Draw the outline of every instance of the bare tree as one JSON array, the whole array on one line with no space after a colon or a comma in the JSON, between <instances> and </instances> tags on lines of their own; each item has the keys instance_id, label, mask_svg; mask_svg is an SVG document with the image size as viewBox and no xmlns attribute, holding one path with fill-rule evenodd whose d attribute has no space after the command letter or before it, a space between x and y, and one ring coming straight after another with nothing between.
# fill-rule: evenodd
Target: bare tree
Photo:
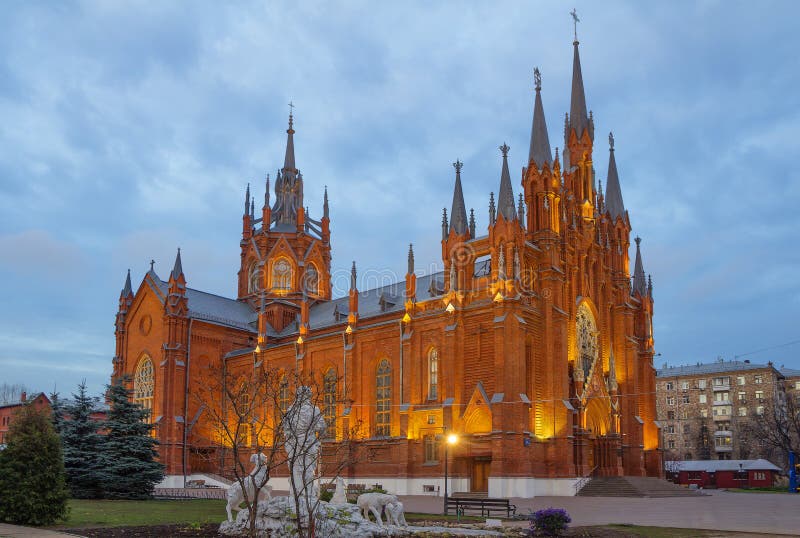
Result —
<instances>
[{"instance_id":1,"label":"bare tree","mask_svg":"<svg viewBox=\"0 0 800 538\"><path fill-rule=\"evenodd\" d=\"M257 536L256 521L258 500L270 477L289 474L290 494L298 536L315 536L314 514L319 502L318 482L321 474L334 478L358 460L360 452L354 441L359 435L361 427L358 423L345 431L337 430L335 417L322 415L319 409L330 410L330 394L326 393L316 378L295 373L287 373L255 361L245 369L229 370L225 368L209 372L208 380L194 394L195 402L201 411L193 444L204 441L206 446L201 452L211 464L216 466L217 472L239 483L249 517L248 535ZM298 421L294 410L301 404L316 409L317 416L310 421ZM251 457L259 453L260 478L256 481L250 471ZM287 440L287 430L294 432L295 439ZM309 450L322 452L310 458ZM293 468L301 471L296 473L286 472ZM319 467L310 468L319 461Z\"/></svg>"},{"instance_id":2,"label":"bare tree","mask_svg":"<svg viewBox=\"0 0 800 538\"><path fill-rule=\"evenodd\" d=\"M25 385L18 383L15 384L3 383L0 386L0 403L14 403L20 401L21 394L26 391Z\"/></svg>"},{"instance_id":3,"label":"bare tree","mask_svg":"<svg viewBox=\"0 0 800 538\"><path fill-rule=\"evenodd\" d=\"M763 413L752 418L748 423L749 434L753 439L757 439L765 455L784 470L788 470L788 457L790 452L800 453L800 402L796 394L785 394L781 392L772 402L766 402L763 409Z\"/></svg>"}]
</instances>

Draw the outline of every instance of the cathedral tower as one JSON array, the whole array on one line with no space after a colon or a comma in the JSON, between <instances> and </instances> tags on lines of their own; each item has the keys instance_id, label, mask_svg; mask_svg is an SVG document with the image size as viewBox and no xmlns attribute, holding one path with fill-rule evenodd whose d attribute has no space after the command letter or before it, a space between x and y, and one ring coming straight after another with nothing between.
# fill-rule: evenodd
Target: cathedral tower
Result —
<instances>
[{"instance_id":1,"label":"cathedral tower","mask_svg":"<svg viewBox=\"0 0 800 538\"><path fill-rule=\"evenodd\" d=\"M331 257L329 210L327 188L324 192L322 215L319 220L312 218L304 206L304 178L296 164L295 158L293 114L290 114L283 168L278 170L274 184L276 202L270 207L270 179L267 175L264 202L260 218L255 217L254 200L250 200L249 185L246 194L241 245L241 265L239 273L239 299L260 310L266 324L279 333L285 326L296 321L302 310L302 302L314 303L331 299L330 265Z\"/></svg>"}]
</instances>

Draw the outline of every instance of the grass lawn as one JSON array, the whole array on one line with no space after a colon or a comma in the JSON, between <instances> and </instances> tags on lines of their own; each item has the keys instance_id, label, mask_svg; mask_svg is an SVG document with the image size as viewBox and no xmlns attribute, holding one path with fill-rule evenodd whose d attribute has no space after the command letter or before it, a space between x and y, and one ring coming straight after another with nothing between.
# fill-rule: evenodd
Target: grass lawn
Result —
<instances>
[{"instance_id":1,"label":"grass lawn","mask_svg":"<svg viewBox=\"0 0 800 538\"><path fill-rule=\"evenodd\" d=\"M788 487L773 487L769 488L765 487L760 487L758 488L729 488L726 490L730 492L743 493L791 493L788 491Z\"/></svg>"},{"instance_id":2,"label":"grass lawn","mask_svg":"<svg viewBox=\"0 0 800 538\"><path fill-rule=\"evenodd\" d=\"M630 525L621 525L610 525L599 527L582 527L579 529L589 531L596 528L601 529L617 530L632 536L640 536L650 538L689 538L720 537L720 531L695 529L673 528ZM724 536L733 537L747 537L762 536L757 534L729 532L725 531Z\"/></svg>"},{"instance_id":3,"label":"grass lawn","mask_svg":"<svg viewBox=\"0 0 800 538\"><path fill-rule=\"evenodd\" d=\"M221 523L226 517L225 507L226 502L222 500L201 499L189 500L151 500L145 501L107 500L85 500L71 499L69 503L70 511L68 518L57 526L65 528L100 526L137 526L182 523L200 524L205 523Z\"/></svg>"}]
</instances>

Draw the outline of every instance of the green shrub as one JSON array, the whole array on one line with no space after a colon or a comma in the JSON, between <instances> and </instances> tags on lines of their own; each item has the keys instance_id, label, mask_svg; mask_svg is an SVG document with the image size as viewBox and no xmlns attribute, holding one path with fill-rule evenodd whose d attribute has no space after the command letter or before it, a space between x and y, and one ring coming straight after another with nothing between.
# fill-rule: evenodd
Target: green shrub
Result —
<instances>
[{"instance_id":1,"label":"green shrub","mask_svg":"<svg viewBox=\"0 0 800 538\"><path fill-rule=\"evenodd\" d=\"M0 452L0 521L16 524L31 525L49 525L66 517L68 493L60 440L54 429L48 412L36 410L31 404L24 406L17 412L9 429L6 448Z\"/></svg>"}]
</instances>

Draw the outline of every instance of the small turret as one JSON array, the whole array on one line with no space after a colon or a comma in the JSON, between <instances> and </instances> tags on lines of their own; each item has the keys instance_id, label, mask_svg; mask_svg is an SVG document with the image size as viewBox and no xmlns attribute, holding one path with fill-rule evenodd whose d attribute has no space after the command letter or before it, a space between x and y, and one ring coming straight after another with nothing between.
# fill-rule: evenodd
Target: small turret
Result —
<instances>
[{"instance_id":1,"label":"small turret","mask_svg":"<svg viewBox=\"0 0 800 538\"><path fill-rule=\"evenodd\" d=\"M470 209L469 227L470 233L470 237L474 239L476 236L476 224L474 212L474 209Z\"/></svg>"},{"instance_id":2,"label":"small turret","mask_svg":"<svg viewBox=\"0 0 800 538\"><path fill-rule=\"evenodd\" d=\"M351 270L349 297L349 316L348 320L350 324L356 324L358 317L358 300L357 277L356 262L353 260Z\"/></svg>"},{"instance_id":3,"label":"small turret","mask_svg":"<svg viewBox=\"0 0 800 538\"><path fill-rule=\"evenodd\" d=\"M443 208L442 225L442 241L446 240L448 236L448 222L446 208Z\"/></svg>"},{"instance_id":4,"label":"small turret","mask_svg":"<svg viewBox=\"0 0 800 538\"><path fill-rule=\"evenodd\" d=\"M496 219L496 210L495 206L494 193L492 192L490 193L489 208L489 224L494 226Z\"/></svg>"}]
</instances>

